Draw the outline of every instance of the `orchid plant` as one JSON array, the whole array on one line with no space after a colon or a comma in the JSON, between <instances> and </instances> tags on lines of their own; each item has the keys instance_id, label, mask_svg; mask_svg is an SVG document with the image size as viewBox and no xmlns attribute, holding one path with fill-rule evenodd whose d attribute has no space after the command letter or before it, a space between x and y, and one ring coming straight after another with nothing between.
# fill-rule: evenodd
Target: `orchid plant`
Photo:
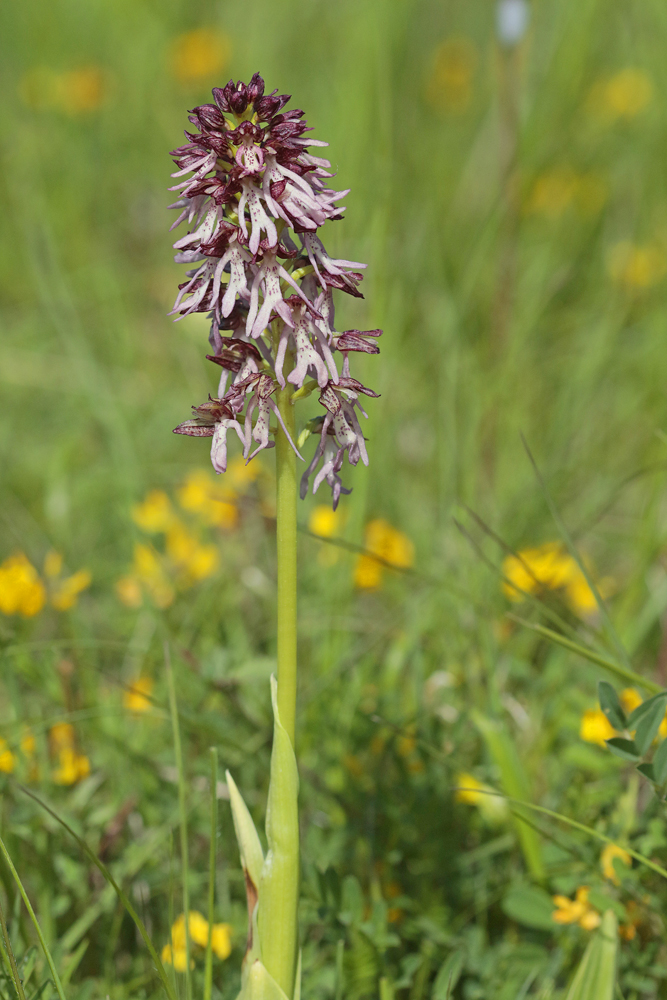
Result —
<instances>
[{"instance_id":1,"label":"orchid plant","mask_svg":"<svg viewBox=\"0 0 667 1000\"><path fill-rule=\"evenodd\" d=\"M266 822L266 856L251 817L231 775L227 774L235 828L246 882L249 928L240 997L288 1000L299 997L298 905L299 881L298 776L294 750L297 677L296 532L297 458L311 435L316 447L300 481L300 498L305 498L311 480L314 493L326 479L335 509L345 489L340 476L345 456L351 465L369 462L359 416L366 417L360 397L378 395L350 375L350 355L359 352L377 355L380 330L335 330L333 292L339 290L358 298L364 264L331 258L317 234L326 221L342 219L344 208L337 203L349 192L328 189L331 163L308 150L328 144L308 137L302 110L284 110L290 96L264 93L264 80L256 73L248 84L231 82L213 90L214 103L195 108L188 118L197 131L185 133L188 142L174 151L178 217L172 229L187 220L190 231L175 242L176 261L193 265L180 289L172 313L179 318L204 311L211 319L208 359L222 369L217 396L193 408L193 416L175 428L175 433L211 439L211 461L217 474L227 471L227 432L236 433L247 461L275 444L277 492L277 678L271 679L274 731ZM296 434L295 404L317 389L323 412Z\"/></svg>"}]
</instances>

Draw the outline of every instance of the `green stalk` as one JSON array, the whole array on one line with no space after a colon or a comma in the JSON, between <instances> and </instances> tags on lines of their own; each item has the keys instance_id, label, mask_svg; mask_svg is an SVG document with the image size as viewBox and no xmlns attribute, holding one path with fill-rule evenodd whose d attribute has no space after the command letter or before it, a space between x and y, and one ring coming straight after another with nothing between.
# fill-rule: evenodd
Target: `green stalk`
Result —
<instances>
[{"instance_id":1,"label":"green stalk","mask_svg":"<svg viewBox=\"0 0 667 1000\"><path fill-rule=\"evenodd\" d=\"M276 497L277 579L277 647L278 703L281 722L294 746L295 733L297 663L297 562L296 558L297 534L297 481L296 456L283 430L279 425L276 435L276 467L277 489ZM278 391L277 403L280 414L291 437L295 440L295 413L291 403L292 387L288 385L285 389Z\"/></svg>"},{"instance_id":2,"label":"green stalk","mask_svg":"<svg viewBox=\"0 0 667 1000\"><path fill-rule=\"evenodd\" d=\"M191 1000L192 995L191 972L190 966L191 954L191 947L189 927L189 866L187 832L187 814L185 781L175 685L168 645L165 642L165 662L167 677L170 709L172 722L174 748L178 777L178 785L182 882L182 892L185 929L186 955L186 1000Z\"/></svg>"},{"instance_id":3,"label":"green stalk","mask_svg":"<svg viewBox=\"0 0 667 1000\"><path fill-rule=\"evenodd\" d=\"M295 454L284 431L279 425L276 435L277 527L277 683L272 678L272 695L274 711L274 739L271 762L271 776L266 823L268 851L260 882L259 932L263 965L290 1000L294 995L295 974L298 943L299 843L297 802L298 778L294 753L297 677L296 592L296 531L297 474ZM288 433L295 440L295 417L291 402L292 390L291 385L278 393L278 407Z\"/></svg>"},{"instance_id":4,"label":"green stalk","mask_svg":"<svg viewBox=\"0 0 667 1000\"><path fill-rule=\"evenodd\" d=\"M209 933L206 951L205 966L204 1000L211 1000L212 988L212 929L214 921L215 886L216 864L217 813L217 781L218 765L217 748L211 747L209 752L211 769L210 780L211 809L210 818L211 827L210 834L209 875L208 898L208 912L207 916L209 928Z\"/></svg>"}]
</instances>

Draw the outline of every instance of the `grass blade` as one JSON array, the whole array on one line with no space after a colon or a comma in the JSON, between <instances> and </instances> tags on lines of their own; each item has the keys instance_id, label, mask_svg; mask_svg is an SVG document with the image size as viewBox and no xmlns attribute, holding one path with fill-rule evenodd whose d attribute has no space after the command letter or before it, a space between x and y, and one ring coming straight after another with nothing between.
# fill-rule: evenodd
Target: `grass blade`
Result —
<instances>
[{"instance_id":1,"label":"grass blade","mask_svg":"<svg viewBox=\"0 0 667 1000\"><path fill-rule=\"evenodd\" d=\"M210 777L210 794L211 798L210 815L211 828L210 834L208 905L208 916L209 933L206 950L205 968L204 1000L211 1000L212 986L212 929L214 921L215 886L216 864L216 847L218 812L217 807L217 794L218 764L217 749L213 747L209 750L211 772Z\"/></svg>"},{"instance_id":2,"label":"grass blade","mask_svg":"<svg viewBox=\"0 0 667 1000\"><path fill-rule=\"evenodd\" d=\"M590 940L587 946L565 1000L613 1000L618 942L617 917L609 909L604 915L599 929Z\"/></svg>"},{"instance_id":3,"label":"grass blade","mask_svg":"<svg viewBox=\"0 0 667 1000\"><path fill-rule=\"evenodd\" d=\"M5 845L0 837L0 850L11 873L16 883L31 920L35 929L49 967L55 988L61 1000L65 1000L65 994L53 959L29 899ZM17 967L9 944L9 958L13 970ZM25 996L21 985L19 995L21 1000L25 1000ZM3 937L6 929L3 915ZM16 968L17 983L20 984L20 979ZM9 943L9 939L8 934L5 941Z\"/></svg>"},{"instance_id":4,"label":"grass blade","mask_svg":"<svg viewBox=\"0 0 667 1000\"><path fill-rule=\"evenodd\" d=\"M508 615L511 619L524 627L533 631L609 671L618 677L632 684L642 687L653 694L663 693L665 689L655 682L640 675L580 644L575 642L544 626L532 623L514 615Z\"/></svg>"},{"instance_id":5,"label":"grass blade","mask_svg":"<svg viewBox=\"0 0 667 1000\"><path fill-rule=\"evenodd\" d=\"M174 679L168 644L164 644L165 662L168 685L169 701L172 723L174 750L178 775L178 790L180 825L181 864L182 872L182 893L185 930L186 952L186 967L185 971L186 985L186 1000L191 1000L192 992L191 971L190 967L191 955L191 946L189 924L189 865L187 831L186 793L177 703Z\"/></svg>"}]
</instances>

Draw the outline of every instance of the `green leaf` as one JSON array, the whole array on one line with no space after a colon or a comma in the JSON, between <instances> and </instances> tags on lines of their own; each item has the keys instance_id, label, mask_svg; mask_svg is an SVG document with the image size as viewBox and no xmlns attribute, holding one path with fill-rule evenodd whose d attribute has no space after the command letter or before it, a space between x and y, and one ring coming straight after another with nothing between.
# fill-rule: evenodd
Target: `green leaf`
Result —
<instances>
[{"instance_id":1,"label":"green leaf","mask_svg":"<svg viewBox=\"0 0 667 1000\"><path fill-rule=\"evenodd\" d=\"M271 676L271 690L274 719L274 730L266 820L266 832L268 847L260 879L258 921L262 960L268 973L289 996L293 995L297 942L296 937L299 875L299 830L297 805L299 781L295 755L290 738L280 719L277 696L277 681Z\"/></svg>"},{"instance_id":2,"label":"green leaf","mask_svg":"<svg viewBox=\"0 0 667 1000\"><path fill-rule=\"evenodd\" d=\"M613 754L623 759L635 763L639 761L641 757L633 741L621 738L613 738L605 741L606 745Z\"/></svg>"},{"instance_id":3,"label":"green leaf","mask_svg":"<svg viewBox=\"0 0 667 1000\"><path fill-rule=\"evenodd\" d=\"M587 946L565 1000L613 1000L615 981L616 956L618 946L617 919L613 911L609 910L604 914L600 928L592 937Z\"/></svg>"},{"instance_id":4,"label":"green leaf","mask_svg":"<svg viewBox=\"0 0 667 1000\"><path fill-rule=\"evenodd\" d=\"M637 770L652 783L657 784L655 776L654 767L653 763L643 763L637 766Z\"/></svg>"},{"instance_id":5,"label":"green leaf","mask_svg":"<svg viewBox=\"0 0 667 1000\"><path fill-rule=\"evenodd\" d=\"M433 1000L449 1000L459 980L464 967L465 957L465 952L462 948L454 951L445 959L436 976L431 995Z\"/></svg>"},{"instance_id":6,"label":"green leaf","mask_svg":"<svg viewBox=\"0 0 667 1000\"><path fill-rule=\"evenodd\" d=\"M664 708L667 703L667 692L664 691L657 694L643 702L631 713L627 720L627 727L630 729L635 729L646 713L652 710L653 706L657 703L662 703L664 713Z\"/></svg>"},{"instance_id":7,"label":"green leaf","mask_svg":"<svg viewBox=\"0 0 667 1000\"><path fill-rule=\"evenodd\" d=\"M660 745L657 749L653 759L653 764L656 782L660 785L664 784L667 779L667 738Z\"/></svg>"},{"instance_id":8,"label":"green leaf","mask_svg":"<svg viewBox=\"0 0 667 1000\"><path fill-rule=\"evenodd\" d=\"M667 700L661 697L657 697L651 700L652 704L650 709L643 715L637 725L635 737L635 743L641 755L644 755L648 750L657 733L665 714L665 707Z\"/></svg>"},{"instance_id":9,"label":"green leaf","mask_svg":"<svg viewBox=\"0 0 667 1000\"><path fill-rule=\"evenodd\" d=\"M238 995L237 1000L288 1000L287 996L266 969L258 958L250 966L241 991Z\"/></svg>"},{"instance_id":10,"label":"green leaf","mask_svg":"<svg viewBox=\"0 0 667 1000\"><path fill-rule=\"evenodd\" d=\"M260 841L254 823L245 803L229 771L226 771L226 779L229 791L234 827L242 863L243 870L251 880L256 890L258 892L264 857Z\"/></svg>"},{"instance_id":11,"label":"green leaf","mask_svg":"<svg viewBox=\"0 0 667 1000\"><path fill-rule=\"evenodd\" d=\"M553 920L554 904L548 893L538 887L518 886L511 889L505 896L502 902L502 909L507 916L526 927L541 930L554 930L555 924Z\"/></svg>"},{"instance_id":12,"label":"green leaf","mask_svg":"<svg viewBox=\"0 0 667 1000\"><path fill-rule=\"evenodd\" d=\"M598 685L598 695L601 708L611 724L616 730L621 731L626 728L626 719L617 694L615 690L611 684L605 681L600 681Z\"/></svg>"}]
</instances>

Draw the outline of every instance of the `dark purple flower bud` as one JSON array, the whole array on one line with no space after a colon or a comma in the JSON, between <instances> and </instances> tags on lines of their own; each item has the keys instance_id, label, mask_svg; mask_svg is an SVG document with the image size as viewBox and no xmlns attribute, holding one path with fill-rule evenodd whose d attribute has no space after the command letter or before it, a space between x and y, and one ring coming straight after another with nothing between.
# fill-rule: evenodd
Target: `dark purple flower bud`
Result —
<instances>
[{"instance_id":1,"label":"dark purple flower bud","mask_svg":"<svg viewBox=\"0 0 667 1000\"><path fill-rule=\"evenodd\" d=\"M382 335L383 330L375 329L377 330L365 331L353 330L345 331L333 339L333 348L343 352L350 351L363 352L371 354L379 354L380 350L378 344L366 338L377 338Z\"/></svg>"}]
</instances>

